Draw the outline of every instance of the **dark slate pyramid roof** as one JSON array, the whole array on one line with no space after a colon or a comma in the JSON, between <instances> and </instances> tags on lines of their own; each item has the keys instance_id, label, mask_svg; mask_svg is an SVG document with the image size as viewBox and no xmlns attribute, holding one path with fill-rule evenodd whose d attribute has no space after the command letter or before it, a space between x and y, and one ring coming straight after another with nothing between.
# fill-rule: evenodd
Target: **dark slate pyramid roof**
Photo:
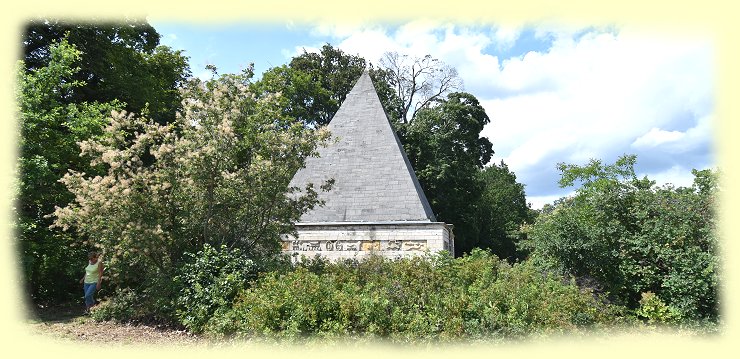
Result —
<instances>
[{"instance_id":1,"label":"dark slate pyramid roof","mask_svg":"<svg viewBox=\"0 0 740 359\"><path fill-rule=\"evenodd\" d=\"M332 191L320 193L320 197L326 201L324 207L317 207L302 216L300 223L341 222L429 221L436 221L433 213L398 138L392 129L367 71L364 71L327 127L339 141L319 150L320 157L308 159L305 169L298 170L290 185L303 187L310 182L317 186L330 178L336 179Z\"/></svg>"}]
</instances>

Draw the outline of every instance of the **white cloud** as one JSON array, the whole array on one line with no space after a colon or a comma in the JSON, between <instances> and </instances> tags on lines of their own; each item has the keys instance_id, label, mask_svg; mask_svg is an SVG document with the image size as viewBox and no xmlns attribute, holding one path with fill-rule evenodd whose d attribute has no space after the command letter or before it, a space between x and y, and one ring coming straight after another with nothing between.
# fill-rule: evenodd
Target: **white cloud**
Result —
<instances>
[{"instance_id":1,"label":"white cloud","mask_svg":"<svg viewBox=\"0 0 740 359\"><path fill-rule=\"evenodd\" d=\"M493 142L496 153L494 161L503 159L523 183L544 183L540 177L543 168L553 168L557 162L582 163L593 157L609 162L624 153L637 153L640 165L640 151L659 148L665 156L675 156L696 150L705 150L711 139L711 122L713 111L713 64L711 43L704 38L684 36L667 36L625 28L604 30L594 29L585 30L556 24L548 24L535 28L535 38L552 40L549 50L538 52L531 51L520 57L502 58L490 51L490 47L501 49L514 44L521 35L521 29L499 27L486 32L426 21L417 21L400 26L395 32L380 27L332 28L316 29L337 37L337 46L346 52L363 56L375 63L386 50L420 56L429 54L457 68L467 90L478 97L493 122L482 131ZM652 173L664 173L675 161L656 162ZM687 163L669 173L672 177L679 171L697 166ZM558 178L549 181L554 192Z\"/></svg>"},{"instance_id":2,"label":"white cloud","mask_svg":"<svg viewBox=\"0 0 740 359\"><path fill-rule=\"evenodd\" d=\"M536 209L542 209L545 204L551 204L555 201L561 198L571 196L575 193L571 192L563 195L536 196L527 196L527 200L528 204L531 204L531 208Z\"/></svg>"},{"instance_id":3,"label":"white cloud","mask_svg":"<svg viewBox=\"0 0 740 359\"><path fill-rule=\"evenodd\" d=\"M626 30L619 33L587 33L577 41L556 41L547 53L530 53L522 58L505 60L496 80L503 91L514 95L481 101L494 122L483 131L492 140L499 155L514 169L519 169L518 175L526 184L529 167L552 166L556 163L543 163L546 154L557 161L581 163L592 157L612 161L611 154L632 153L645 147L649 140L677 145L667 150L684 151L711 140L710 128L711 108L711 50L707 44L699 41L681 41L633 33ZM677 118L688 113L693 126L684 133L670 128L677 126ZM660 131L650 133L654 127Z\"/></svg>"},{"instance_id":4,"label":"white cloud","mask_svg":"<svg viewBox=\"0 0 740 359\"><path fill-rule=\"evenodd\" d=\"M521 27L500 26L493 34L493 39L495 43L496 48L500 50L506 50L511 48L515 43L518 39L521 33Z\"/></svg>"},{"instance_id":5,"label":"white cloud","mask_svg":"<svg viewBox=\"0 0 740 359\"><path fill-rule=\"evenodd\" d=\"M178 36L174 33L169 33L162 36L161 36L160 40L160 44L163 45L168 46L175 49L183 50L184 48L181 43L182 42L178 41Z\"/></svg>"},{"instance_id":6,"label":"white cloud","mask_svg":"<svg viewBox=\"0 0 740 359\"><path fill-rule=\"evenodd\" d=\"M686 134L682 132L678 131L666 131L653 127L649 132L635 140L632 144L633 147L642 148L647 148L656 147L663 144L678 141L684 138Z\"/></svg>"},{"instance_id":7,"label":"white cloud","mask_svg":"<svg viewBox=\"0 0 740 359\"><path fill-rule=\"evenodd\" d=\"M652 173L639 173L638 177L642 177L646 175L650 179L656 182L656 185L660 186L664 184L671 184L677 187L681 186L686 187L690 187L693 183L694 177L689 168L679 165L675 165L663 171Z\"/></svg>"},{"instance_id":8,"label":"white cloud","mask_svg":"<svg viewBox=\"0 0 740 359\"><path fill-rule=\"evenodd\" d=\"M342 51L351 54L359 54L372 63L377 64L384 53L388 51L399 51L400 48L395 41L388 37L384 30L376 29L367 29L355 33L354 36L347 38L337 45Z\"/></svg>"},{"instance_id":9,"label":"white cloud","mask_svg":"<svg viewBox=\"0 0 740 359\"><path fill-rule=\"evenodd\" d=\"M287 60L300 55L304 53L304 51L308 53L320 53L321 48L322 44L317 44L315 45L307 45L297 46L292 49L281 49L281 53L284 57Z\"/></svg>"},{"instance_id":10,"label":"white cloud","mask_svg":"<svg viewBox=\"0 0 740 359\"><path fill-rule=\"evenodd\" d=\"M693 151L705 144L713 137L712 128L711 124L713 116L709 115L697 119L694 126L685 131L668 131L657 128L653 128L648 132L636 139L631 145L632 149L651 151L659 150L668 153L679 154Z\"/></svg>"}]
</instances>

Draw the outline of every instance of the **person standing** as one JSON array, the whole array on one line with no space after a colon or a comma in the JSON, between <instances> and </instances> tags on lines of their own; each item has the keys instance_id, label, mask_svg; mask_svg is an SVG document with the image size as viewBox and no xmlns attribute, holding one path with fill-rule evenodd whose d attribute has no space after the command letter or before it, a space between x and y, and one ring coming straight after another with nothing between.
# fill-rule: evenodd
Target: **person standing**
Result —
<instances>
[{"instance_id":1,"label":"person standing","mask_svg":"<svg viewBox=\"0 0 740 359\"><path fill-rule=\"evenodd\" d=\"M85 313L89 313L91 307L95 305L95 301L94 296L95 292L101 288L103 269L103 265L98 252L92 251L88 253L89 262L85 269L85 274L79 282L83 285L85 304L86 306Z\"/></svg>"}]
</instances>

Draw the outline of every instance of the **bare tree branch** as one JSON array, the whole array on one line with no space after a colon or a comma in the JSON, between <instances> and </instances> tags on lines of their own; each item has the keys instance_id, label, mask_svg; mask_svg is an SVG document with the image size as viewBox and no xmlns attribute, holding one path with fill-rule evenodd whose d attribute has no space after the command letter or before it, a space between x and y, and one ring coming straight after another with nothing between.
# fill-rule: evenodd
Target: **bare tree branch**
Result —
<instances>
[{"instance_id":1,"label":"bare tree branch","mask_svg":"<svg viewBox=\"0 0 740 359\"><path fill-rule=\"evenodd\" d=\"M429 106L433 102L451 92L463 89L463 84L455 69L434 58L429 55L411 58L407 55L401 55L396 52L386 52L380 60L380 66L384 68L391 73L391 81L401 102L400 114L404 123L409 123L414 117L419 109Z\"/></svg>"}]
</instances>

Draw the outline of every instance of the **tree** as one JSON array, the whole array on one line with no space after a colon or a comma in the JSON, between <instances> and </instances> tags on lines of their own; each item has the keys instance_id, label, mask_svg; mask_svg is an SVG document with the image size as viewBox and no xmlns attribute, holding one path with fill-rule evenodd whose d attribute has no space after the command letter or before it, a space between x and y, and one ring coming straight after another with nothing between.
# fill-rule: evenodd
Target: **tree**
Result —
<instances>
[{"instance_id":1,"label":"tree","mask_svg":"<svg viewBox=\"0 0 740 359\"><path fill-rule=\"evenodd\" d=\"M75 281L69 278L77 278L80 270L79 260L86 258L85 249L73 238L48 228L52 221L46 216L53 212L55 206L65 206L73 197L58 181L69 168L93 174L97 169L84 162L79 156L78 142L100 135L107 115L111 110L121 107L117 102L106 103L88 102L76 103L67 101L84 83L73 79L79 70L78 63L82 54L64 38L48 48L48 61L45 66L39 66L25 72L22 61L18 66L19 83L16 95L20 128L20 151L18 159L17 222L22 265L28 292L34 301L51 301L69 298L72 293L76 293Z\"/></svg>"},{"instance_id":2,"label":"tree","mask_svg":"<svg viewBox=\"0 0 740 359\"><path fill-rule=\"evenodd\" d=\"M476 205L483 191L483 183L476 173L490 160L493 153L492 146L488 139L480 136L480 132L490 120L482 107L473 95L465 93L451 93L446 100L437 100L435 104L418 112L413 122L407 126L404 147L422 187L438 220L455 224L456 248L457 255L470 250L479 234Z\"/></svg>"},{"instance_id":3,"label":"tree","mask_svg":"<svg viewBox=\"0 0 740 359\"><path fill-rule=\"evenodd\" d=\"M402 121L402 102L397 93L390 85L393 74L388 70L381 67L375 67L370 63L369 70L369 74L378 95L380 101L392 125L399 136L403 136L404 130Z\"/></svg>"},{"instance_id":4,"label":"tree","mask_svg":"<svg viewBox=\"0 0 740 359\"><path fill-rule=\"evenodd\" d=\"M183 90L183 110L172 124L162 125L147 118L124 112L114 113L103 137L81 142L81 155L91 159L91 166L100 166L106 170L102 176L92 176L72 170L61 180L76 198L69 205L55 210L55 225L65 230L73 230L104 252L111 275L119 285L139 289L143 298L173 299L178 293L167 284L183 261L184 252L195 253L206 244L216 247L237 248L250 259L257 260L277 253L280 247L279 234L294 232L292 224L305 212L320 203L312 184L303 189L288 187L289 181L308 156L316 155L316 146L327 141L328 132L322 129L313 130L283 114L278 94L258 99L248 90L252 73L250 68L238 75L227 74L205 82L192 78ZM152 164L145 165L144 156L153 158ZM322 190L329 190L329 182L320 185Z\"/></svg>"},{"instance_id":5,"label":"tree","mask_svg":"<svg viewBox=\"0 0 740 359\"><path fill-rule=\"evenodd\" d=\"M502 160L499 164L493 164L480 171L479 175L482 180L484 187L478 206L480 213L480 236L475 246L482 248L488 248L501 258L513 261L525 259L525 254L517 250L517 244L523 237L522 226L533 221L536 213L527 205L523 184L516 182L516 176Z\"/></svg>"},{"instance_id":6,"label":"tree","mask_svg":"<svg viewBox=\"0 0 740 359\"><path fill-rule=\"evenodd\" d=\"M75 281L70 279L79 276L79 259L84 260L86 251L79 238L48 228L52 221L48 216L56 206L65 206L73 197L59 181L69 169L93 175L102 173L100 167L93 167L79 156L78 142L100 135L112 109L125 109L147 113L161 123L173 119L180 102L178 87L189 73L186 56L165 47L158 47L159 36L153 28L144 22L131 21L109 24L78 24L49 20L30 21L24 32L23 43L24 60L19 63L19 84L16 96L19 108L20 136L21 147L18 161L17 219L22 261L29 293L34 301L54 301L65 300L76 293Z\"/></svg>"},{"instance_id":7,"label":"tree","mask_svg":"<svg viewBox=\"0 0 740 359\"><path fill-rule=\"evenodd\" d=\"M323 87L320 81L314 80L312 74L284 65L272 68L265 72L260 80L252 84L252 90L258 97L271 96L277 93L281 93L280 100L284 113L308 125L316 125L327 124L338 108L334 108L335 103L329 90Z\"/></svg>"},{"instance_id":8,"label":"tree","mask_svg":"<svg viewBox=\"0 0 740 359\"><path fill-rule=\"evenodd\" d=\"M322 90L313 102L315 119L317 124L327 124L331 119L366 67L366 61L362 57L349 55L326 43L319 53L309 53L304 50L303 54L292 59L289 65L291 69L299 71L309 76L313 82L319 84Z\"/></svg>"},{"instance_id":9,"label":"tree","mask_svg":"<svg viewBox=\"0 0 740 359\"><path fill-rule=\"evenodd\" d=\"M380 62L380 66L390 74L387 78L390 87L394 89L398 99L397 107L394 111L399 113L401 122L405 124L414 120L418 111L430 105L435 101L442 98L449 93L463 88L462 81L457 74L457 70L428 55L421 57L411 57L407 55L401 55L396 52L386 52Z\"/></svg>"},{"instance_id":10,"label":"tree","mask_svg":"<svg viewBox=\"0 0 740 359\"><path fill-rule=\"evenodd\" d=\"M528 238L523 242L525 248L531 251L531 258L541 266L581 278L590 278L615 300L635 309L646 292L653 293L685 319L717 319L718 313L717 293L719 280L718 269L717 241L715 232L714 201L716 194L716 175L710 171L694 171L695 181L692 187L655 186L648 178L637 179L634 172L635 156L622 156L613 164L604 165L596 159L584 166L558 164L562 174L560 186L571 186L577 181L581 183L574 196L563 200L549 212L541 214L527 230Z\"/></svg>"},{"instance_id":11,"label":"tree","mask_svg":"<svg viewBox=\"0 0 740 359\"><path fill-rule=\"evenodd\" d=\"M396 108L394 93L387 83L388 73L384 70L375 68L362 57L347 54L329 44L325 44L319 53L310 53L306 52L293 58L289 64L272 68L265 72L260 80L254 83L252 90L259 96L280 92L282 96L285 113L309 125L324 125L329 123L363 71L368 70L385 110ZM399 117L394 111L388 114L393 119Z\"/></svg>"},{"instance_id":12,"label":"tree","mask_svg":"<svg viewBox=\"0 0 740 359\"><path fill-rule=\"evenodd\" d=\"M174 51L164 46L158 46L160 37L154 28L144 21L128 20L122 23L96 23L80 24L47 19L31 21L24 31L23 43L25 68L27 72L47 65L50 60L50 46L64 38L80 51L79 68L72 78L82 84L65 99L65 103L97 102L101 103L117 100L124 103L126 111L140 113L146 108L150 117L162 124L174 118L175 112L179 109L180 99L177 89L190 74L187 59L180 51Z\"/></svg>"}]
</instances>

